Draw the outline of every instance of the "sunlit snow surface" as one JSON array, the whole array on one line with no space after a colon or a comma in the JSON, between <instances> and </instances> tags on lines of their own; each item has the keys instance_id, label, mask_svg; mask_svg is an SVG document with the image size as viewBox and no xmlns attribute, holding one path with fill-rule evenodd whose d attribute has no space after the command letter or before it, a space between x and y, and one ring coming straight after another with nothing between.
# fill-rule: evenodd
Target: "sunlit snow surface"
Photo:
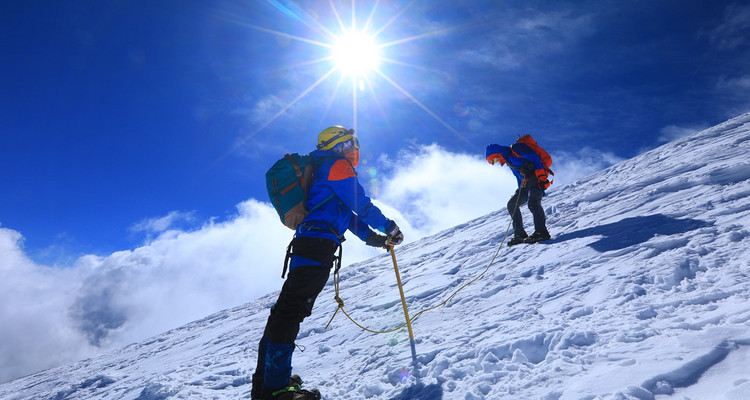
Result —
<instances>
[{"instance_id":1,"label":"sunlit snow surface","mask_svg":"<svg viewBox=\"0 0 750 400\"><path fill-rule=\"evenodd\" d=\"M323 393L325 399L461 399L750 399L750 159L750 113L671 143L566 186L553 188L544 200L553 241L502 249L487 274L461 291L446 306L424 313L413 322L418 365L414 367L406 328L390 334L373 334L360 330L339 313L328 330L323 329L336 308L331 281L319 298L312 317L304 322L297 343L305 350L295 352L294 371ZM140 343L92 359L45 371L0 385L1 399L218 399L249 398L257 344L275 294L254 302L221 312ZM411 315L441 302L483 272L501 244L508 222L504 198L497 198L499 211L414 243L397 247L396 253ZM390 256L386 255L342 269L341 295L351 316L370 329L388 329L403 323L404 318ZM528 226L531 218L524 208Z\"/></svg>"}]
</instances>

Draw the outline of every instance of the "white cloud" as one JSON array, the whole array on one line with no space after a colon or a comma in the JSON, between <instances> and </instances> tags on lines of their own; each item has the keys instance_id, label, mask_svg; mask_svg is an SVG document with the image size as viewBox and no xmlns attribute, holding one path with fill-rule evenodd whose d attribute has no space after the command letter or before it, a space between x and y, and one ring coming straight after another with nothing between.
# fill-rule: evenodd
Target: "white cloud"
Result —
<instances>
[{"instance_id":1,"label":"white cloud","mask_svg":"<svg viewBox=\"0 0 750 400\"><path fill-rule=\"evenodd\" d=\"M105 258L83 257L74 268L91 271L86 277L73 308L76 320L92 341L99 344L124 343L158 332L218 310L243 303L277 288L286 246L293 233L280 224L274 211L266 204L250 200L239 205L237 217L222 223L210 223L198 230L190 232L171 230L165 232L147 245L131 251L117 252ZM121 313L120 319L109 320L100 316Z\"/></svg>"},{"instance_id":2,"label":"white cloud","mask_svg":"<svg viewBox=\"0 0 750 400\"><path fill-rule=\"evenodd\" d=\"M519 20L516 25L519 30L525 35L538 39L538 43L551 47L549 48L560 50L565 44L574 42L585 36L589 35L594 31L591 16L572 11L563 11L561 12L552 12L544 14L537 14L530 17Z\"/></svg>"},{"instance_id":3,"label":"white cloud","mask_svg":"<svg viewBox=\"0 0 750 400\"><path fill-rule=\"evenodd\" d=\"M236 217L224 223L210 223L200 229L190 232L167 230L148 244L134 250L116 252L106 257L82 256L71 268L55 268L36 265L23 254L20 233L7 229L0 230L0 326L0 354L4 361L0 369L0 380L5 380L130 343L204 316L212 312L244 303L280 287L280 277L286 246L293 233L279 223L276 215L270 205L250 200L239 205Z\"/></svg>"},{"instance_id":4,"label":"white cloud","mask_svg":"<svg viewBox=\"0 0 750 400\"><path fill-rule=\"evenodd\" d=\"M394 172L381 183L382 190L378 199L399 211L413 231L413 236L420 237L438 232L501 208L516 188L516 181L509 170L491 166L482 157L463 154L452 153L434 144L400 153L398 160L391 163L395 167ZM405 234L412 233L405 229Z\"/></svg>"},{"instance_id":5,"label":"white cloud","mask_svg":"<svg viewBox=\"0 0 750 400\"><path fill-rule=\"evenodd\" d=\"M188 231L174 229L174 221L194 218L192 213L173 212L164 217L144 220L135 227L161 233L143 247L117 252L105 257L89 255L79 258L69 269L35 265L22 251L22 234L9 229L0 229L0 331L0 382L143 339L217 311L245 303L281 287L280 275L287 245L293 233L282 225L270 204L251 199L238 205L236 215L224 222L209 221L202 227ZM507 201L516 188L516 182L507 167L491 166L479 155L452 153L435 144L404 151L393 159L382 159L378 164L391 171L378 175L378 195L374 203L399 224L410 242L505 207ZM579 154L554 154L557 177L556 187L603 168L618 160L611 155L583 149ZM367 247L350 233L344 247L344 268L355 262L383 254L382 250ZM319 299L320 312L336 309L332 299ZM360 170L360 179L370 171Z\"/></svg>"},{"instance_id":6,"label":"white cloud","mask_svg":"<svg viewBox=\"0 0 750 400\"><path fill-rule=\"evenodd\" d=\"M79 258L71 268L59 268L37 265L23 254L21 234L9 229L0 229L0 322L3 328L0 332L0 382L63 363L94 355L101 351L119 347L203 317L213 312L245 303L281 287L281 275L286 248L294 233L281 224L271 205L251 199L238 205L238 214L224 223L209 222L200 229L185 231L174 229L173 222L194 214L173 212L164 217L145 220L135 226L138 230L163 231L149 243L133 250L120 251L104 257L90 255ZM345 265L380 254L377 249L348 245L344 251Z\"/></svg>"},{"instance_id":7,"label":"white cloud","mask_svg":"<svg viewBox=\"0 0 750 400\"><path fill-rule=\"evenodd\" d=\"M561 52L578 42L582 38L590 35L595 31L591 16L569 11L554 11L546 13L539 13L533 11L511 16L505 15L497 18L505 22L496 24L494 30L488 33L493 39L484 41L476 46L462 51L461 59L468 60L472 63L481 63L490 65L499 70L504 71L522 68L530 58L548 54L552 52Z\"/></svg>"},{"instance_id":8,"label":"white cloud","mask_svg":"<svg viewBox=\"0 0 750 400\"><path fill-rule=\"evenodd\" d=\"M734 50L744 45L750 32L750 25L746 22L750 20L750 6L737 4L727 5L724 16L720 22L710 34L710 38L722 49L729 51Z\"/></svg>"},{"instance_id":9,"label":"white cloud","mask_svg":"<svg viewBox=\"0 0 750 400\"><path fill-rule=\"evenodd\" d=\"M280 111L285 105L281 99L275 95L268 95L258 100L249 108L239 108L234 110L234 114L246 116L251 121L255 123L265 123Z\"/></svg>"},{"instance_id":10,"label":"white cloud","mask_svg":"<svg viewBox=\"0 0 750 400\"><path fill-rule=\"evenodd\" d=\"M0 383L25 374L75 360L89 354L91 350L81 334L73 328L67 315L67 310L73 300L68 293L74 293L78 279L75 271L38 266L26 257L21 248L23 239L19 232L8 229L0 228L0 327Z\"/></svg>"},{"instance_id":11,"label":"white cloud","mask_svg":"<svg viewBox=\"0 0 750 400\"><path fill-rule=\"evenodd\" d=\"M178 225L182 223L193 223L196 219L194 212L188 212L172 211L165 216L145 219L133 225L130 230L134 232L144 232L149 235L160 234L168 230L173 229Z\"/></svg>"},{"instance_id":12,"label":"white cloud","mask_svg":"<svg viewBox=\"0 0 750 400\"><path fill-rule=\"evenodd\" d=\"M708 125L702 126L681 127L674 125L670 125L665 127L660 130L660 135L657 142L661 144L666 143L698 132L708 128Z\"/></svg>"},{"instance_id":13,"label":"white cloud","mask_svg":"<svg viewBox=\"0 0 750 400\"><path fill-rule=\"evenodd\" d=\"M750 75L744 75L742 76L733 78L721 77L718 80L716 84L716 88L721 91L727 93L738 96L747 96L748 93L750 93Z\"/></svg>"},{"instance_id":14,"label":"white cloud","mask_svg":"<svg viewBox=\"0 0 750 400\"><path fill-rule=\"evenodd\" d=\"M609 152L604 152L587 147L584 147L574 153L566 152L552 152L551 155L554 161L551 169L555 172L554 181L554 187L559 187L566 184L571 183L581 178L602 170L608 167L625 160Z\"/></svg>"},{"instance_id":15,"label":"white cloud","mask_svg":"<svg viewBox=\"0 0 750 400\"><path fill-rule=\"evenodd\" d=\"M509 168L489 165L481 155L452 153L434 144L404 151L393 161L383 160L394 167L394 171L380 182L381 192L377 199L388 206L381 207L386 211L397 212L396 221L408 223L404 230L407 240L416 240L500 209L504 210L508 200L517 188L517 182ZM560 152L552 153L554 162L551 168L555 171L554 184L550 191L624 160L611 153L607 153L588 148L583 148L575 153Z\"/></svg>"}]
</instances>

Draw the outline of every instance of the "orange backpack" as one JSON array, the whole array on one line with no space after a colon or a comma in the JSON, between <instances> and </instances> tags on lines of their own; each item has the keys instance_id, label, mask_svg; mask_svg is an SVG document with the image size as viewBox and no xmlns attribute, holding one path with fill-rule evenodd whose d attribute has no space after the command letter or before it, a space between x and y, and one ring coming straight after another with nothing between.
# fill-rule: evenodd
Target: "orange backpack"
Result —
<instances>
[{"instance_id":1,"label":"orange backpack","mask_svg":"<svg viewBox=\"0 0 750 400\"><path fill-rule=\"evenodd\" d=\"M550 155L536 143L536 141L532 138L530 134L526 134L517 140L518 143L523 143L530 147L540 158L543 165L546 169L550 168L552 164L552 159Z\"/></svg>"},{"instance_id":2,"label":"orange backpack","mask_svg":"<svg viewBox=\"0 0 750 400\"><path fill-rule=\"evenodd\" d=\"M516 142L524 144L539 157L545 169L540 169L535 172L540 189L545 190L552 184L552 180L549 179L549 175L554 176L554 172L550 168L552 164L552 159L548 152L541 148L529 134L527 134L520 137Z\"/></svg>"}]
</instances>

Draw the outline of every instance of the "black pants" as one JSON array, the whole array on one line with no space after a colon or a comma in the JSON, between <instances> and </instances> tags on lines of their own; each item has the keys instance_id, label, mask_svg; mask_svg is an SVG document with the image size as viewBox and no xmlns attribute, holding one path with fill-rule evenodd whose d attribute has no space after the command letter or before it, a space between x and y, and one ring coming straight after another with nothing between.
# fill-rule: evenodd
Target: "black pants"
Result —
<instances>
[{"instance_id":1,"label":"black pants","mask_svg":"<svg viewBox=\"0 0 750 400\"><path fill-rule=\"evenodd\" d=\"M523 226L523 219L520 209L522 205L528 202L528 209L532 212L535 232L547 232L546 225L546 217L541 202L544 192L538 186L536 177L528 180L527 185L519 187L515 193L508 202L507 207L510 214L515 235L521 235L526 233Z\"/></svg>"},{"instance_id":2,"label":"black pants","mask_svg":"<svg viewBox=\"0 0 750 400\"><path fill-rule=\"evenodd\" d=\"M260 398L263 389L278 389L288 384L291 372L291 357L294 347L294 342L299 332L301 322L310 315L316 299L327 283L335 258L335 253L339 243L326 239L301 237L292 241L292 267L275 304L272 308L259 346L257 367L252 379L253 385L252 398Z\"/></svg>"}]
</instances>

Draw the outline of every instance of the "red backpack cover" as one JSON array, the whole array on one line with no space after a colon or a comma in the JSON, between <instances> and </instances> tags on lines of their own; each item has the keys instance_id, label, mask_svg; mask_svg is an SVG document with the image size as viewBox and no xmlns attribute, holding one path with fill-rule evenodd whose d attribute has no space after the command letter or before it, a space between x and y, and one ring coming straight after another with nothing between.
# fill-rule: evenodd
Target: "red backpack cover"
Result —
<instances>
[{"instance_id":1,"label":"red backpack cover","mask_svg":"<svg viewBox=\"0 0 750 400\"><path fill-rule=\"evenodd\" d=\"M554 172L550 168L552 164L552 159L548 152L541 148L529 134L525 134L515 142L524 144L540 158L544 169L537 169L535 173L540 190L545 190L552 184L552 180L549 179L549 174L554 176Z\"/></svg>"},{"instance_id":2,"label":"red backpack cover","mask_svg":"<svg viewBox=\"0 0 750 400\"><path fill-rule=\"evenodd\" d=\"M530 134L526 134L519 138L517 142L526 144L528 146L539 156L541 160L543 165L546 169L550 169L552 163L552 159L550 155L543 149L537 144Z\"/></svg>"}]
</instances>

